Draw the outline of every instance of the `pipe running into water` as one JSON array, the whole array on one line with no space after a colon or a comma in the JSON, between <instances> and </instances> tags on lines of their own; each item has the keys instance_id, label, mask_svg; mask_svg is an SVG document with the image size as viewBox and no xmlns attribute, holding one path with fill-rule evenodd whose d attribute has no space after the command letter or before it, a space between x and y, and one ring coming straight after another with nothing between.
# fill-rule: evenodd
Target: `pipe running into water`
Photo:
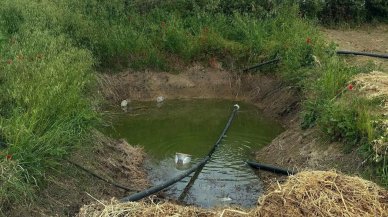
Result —
<instances>
[{"instance_id":1,"label":"pipe running into water","mask_svg":"<svg viewBox=\"0 0 388 217\"><path fill-rule=\"evenodd\" d=\"M120 199L120 202L137 201L143 198L158 192L172 185L186 177L192 173L197 171L188 184L185 188L183 192L186 192L185 194L182 193L179 198L183 197L184 198L190 188L207 162L209 161L212 155L220 144L231 124L236 114L239 109L239 105L235 104L232 112L229 118L227 123L218 139L209 152L208 155L190 169L174 177L159 185L152 187L141 192L136 193Z\"/></svg>"}]
</instances>

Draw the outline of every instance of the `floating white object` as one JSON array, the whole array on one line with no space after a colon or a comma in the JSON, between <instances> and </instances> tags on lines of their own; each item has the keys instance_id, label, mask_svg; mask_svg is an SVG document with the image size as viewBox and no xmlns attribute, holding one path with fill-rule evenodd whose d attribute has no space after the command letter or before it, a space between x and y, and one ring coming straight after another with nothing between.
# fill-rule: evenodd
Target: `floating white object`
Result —
<instances>
[{"instance_id":1,"label":"floating white object","mask_svg":"<svg viewBox=\"0 0 388 217\"><path fill-rule=\"evenodd\" d=\"M234 106L238 111L240 107L238 104L235 104Z\"/></svg>"},{"instance_id":2,"label":"floating white object","mask_svg":"<svg viewBox=\"0 0 388 217\"><path fill-rule=\"evenodd\" d=\"M121 103L121 107L127 107L129 102L129 101L125 99L125 101L124 99Z\"/></svg>"},{"instance_id":3,"label":"floating white object","mask_svg":"<svg viewBox=\"0 0 388 217\"><path fill-rule=\"evenodd\" d=\"M158 96L156 99L157 103L160 103L164 101L166 99L162 96Z\"/></svg>"},{"instance_id":4,"label":"floating white object","mask_svg":"<svg viewBox=\"0 0 388 217\"><path fill-rule=\"evenodd\" d=\"M219 199L223 202L231 201L233 200L229 197L226 197Z\"/></svg>"},{"instance_id":5,"label":"floating white object","mask_svg":"<svg viewBox=\"0 0 388 217\"><path fill-rule=\"evenodd\" d=\"M183 165L188 164L191 160L191 155L182 153L176 153L175 158L175 163L178 165Z\"/></svg>"}]
</instances>

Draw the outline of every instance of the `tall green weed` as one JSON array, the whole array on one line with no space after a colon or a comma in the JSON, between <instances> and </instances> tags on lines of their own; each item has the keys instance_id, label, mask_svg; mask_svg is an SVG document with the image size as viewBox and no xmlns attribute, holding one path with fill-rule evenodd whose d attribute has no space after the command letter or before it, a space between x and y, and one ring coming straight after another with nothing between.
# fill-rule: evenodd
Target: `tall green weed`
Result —
<instances>
[{"instance_id":1,"label":"tall green weed","mask_svg":"<svg viewBox=\"0 0 388 217\"><path fill-rule=\"evenodd\" d=\"M0 104L0 137L2 141L0 165L5 168L9 168L9 161L12 161L13 169L6 170L10 173L15 172L15 174L2 174L1 178L6 177L12 177L13 182L5 181L0 183L0 192L1 202L8 203L22 201L28 196L26 188L32 189L44 181L45 172L49 169L57 168L59 161L74 147L85 141L96 117L96 114L92 106L89 92L94 83L94 73L95 59L90 51L74 46L74 41L65 34L61 32L59 8L49 4L44 7L33 1L2 1L0 12L0 25L5 31L6 40L0 54L0 91L1 95Z\"/></svg>"}]
</instances>

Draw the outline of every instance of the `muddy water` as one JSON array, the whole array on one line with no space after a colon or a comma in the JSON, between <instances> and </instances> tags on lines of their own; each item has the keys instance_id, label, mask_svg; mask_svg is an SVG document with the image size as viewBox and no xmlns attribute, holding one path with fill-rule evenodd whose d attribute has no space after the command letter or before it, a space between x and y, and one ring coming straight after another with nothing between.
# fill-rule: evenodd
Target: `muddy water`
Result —
<instances>
[{"instance_id":1,"label":"muddy water","mask_svg":"<svg viewBox=\"0 0 388 217\"><path fill-rule=\"evenodd\" d=\"M180 152L192 155L192 165L207 154L223 129L232 110L233 101L203 100L175 101L166 101L162 104L157 104L153 102L143 103L132 103L128 111L112 111L112 126L104 129L107 134L115 138L125 138L130 144L143 146L151 158L148 163L150 179L156 185L182 172L185 168L177 167L174 161L175 153ZM254 206L257 202L257 198L262 192L261 182L252 170L245 165L244 161L253 158L252 152L267 144L282 131L281 126L274 121L264 118L254 105L239 103L240 110L226 136L222 141L220 148L214 153L210 161L203 169L182 201L204 207L210 207L234 204L247 207ZM190 176L166 190L165 194L172 199L177 199L180 195L190 179Z\"/></svg>"}]
</instances>

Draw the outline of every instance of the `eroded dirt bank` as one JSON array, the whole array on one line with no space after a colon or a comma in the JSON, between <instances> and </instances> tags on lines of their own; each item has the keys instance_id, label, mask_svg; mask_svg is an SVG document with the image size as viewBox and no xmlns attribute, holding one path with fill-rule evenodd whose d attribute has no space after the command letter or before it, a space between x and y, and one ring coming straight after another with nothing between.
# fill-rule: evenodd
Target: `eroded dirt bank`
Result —
<instances>
[{"instance_id":1,"label":"eroded dirt bank","mask_svg":"<svg viewBox=\"0 0 388 217\"><path fill-rule=\"evenodd\" d=\"M213 68L194 65L184 70L178 74L173 74L165 72L153 72L149 71L141 72L124 72L117 74L104 74L100 76L100 91L105 99L109 102L118 105L124 99L144 101L155 100L158 96L162 96L167 99L194 99L194 98L207 99L214 98L248 102L256 104L267 115L276 118L286 125L297 114L300 98L297 91L290 87L285 86L276 76L261 75L239 74Z\"/></svg>"}]
</instances>

